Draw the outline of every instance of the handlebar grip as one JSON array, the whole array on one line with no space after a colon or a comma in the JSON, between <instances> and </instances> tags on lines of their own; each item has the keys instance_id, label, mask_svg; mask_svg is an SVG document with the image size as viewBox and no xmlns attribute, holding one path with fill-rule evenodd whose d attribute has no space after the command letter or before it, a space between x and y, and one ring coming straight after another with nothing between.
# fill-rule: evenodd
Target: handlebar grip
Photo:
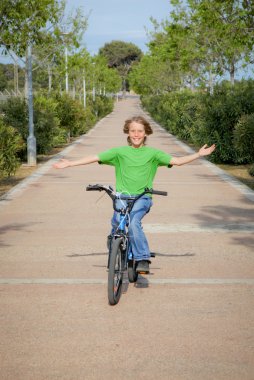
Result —
<instances>
[{"instance_id":1,"label":"handlebar grip","mask_svg":"<svg viewBox=\"0 0 254 380\"><path fill-rule=\"evenodd\" d=\"M152 194L166 196L169 194L167 192L163 191L152 190Z\"/></svg>"},{"instance_id":2,"label":"handlebar grip","mask_svg":"<svg viewBox=\"0 0 254 380\"><path fill-rule=\"evenodd\" d=\"M86 187L86 191L100 191L101 189L101 188L97 186L99 185L89 185Z\"/></svg>"}]
</instances>

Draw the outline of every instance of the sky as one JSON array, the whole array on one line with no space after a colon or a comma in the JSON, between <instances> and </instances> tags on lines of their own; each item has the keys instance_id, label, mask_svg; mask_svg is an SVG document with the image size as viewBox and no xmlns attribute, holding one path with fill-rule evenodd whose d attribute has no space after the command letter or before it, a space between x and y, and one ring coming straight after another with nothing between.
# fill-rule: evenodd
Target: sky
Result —
<instances>
[{"instance_id":1,"label":"sky","mask_svg":"<svg viewBox=\"0 0 254 380\"><path fill-rule=\"evenodd\" d=\"M131 42L138 46L144 53L148 51L146 44L150 41L146 31L153 31L153 25L149 18L152 17L160 23L164 20L169 18L172 7L169 0L66 0L66 15L74 12L78 8L82 8L83 14L88 16L88 26L83 38L83 46L87 48L88 52L92 55L96 55L101 47L114 40L119 40L127 42ZM246 72L242 71L238 72L240 80L241 76L249 77L253 77L253 71L246 70ZM0 55L0 63L12 63L11 57L5 57Z\"/></svg>"},{"instance_id":2,"label":"sky","mask_svg":"<svg viewBox=\"0 0 254 380\"><path fill-rule=\"evenodd\" d=\"M138 46L144 52L148 51L146 44L149 40L145 28L152 32L153 26L150 20L151 16L160 22L164 19L169 18L171 7L169 0L80 0L67 0L66 7L67 13L71 13L75 8L81 7L85 15L89 15L88 22L88 27L84 35L84 42L85 46L91 55L97 54L99 49L112 40L119 40L127 42L131 42Z\"/></svg>"},{"instance_id":3,"label":"sky","mask_svg":"<svg viewBox=\"0 0 254 380\"><path fill-rule=\"evenodd\" d=\"M169 18L172 8L169 0L66 0L66 14L71 13L75 8L81 7L85 15L89 15L88 20L88 27L84 35L84 45L92 56L97 54L99 49L113 40L119 40L127 42L131 42L138 46L144 53L148 51L146 44L150 41L146 30L151 32L154 28L150 18L151 16L160 23L164 20ZM236 75L236 79L253 77L253 72L251 69L247 70L240 69Z\"/></svg>"},{"instance_id":4,"label":"sky","mask_svg":"<svg viewBox=\"0 0 254 380\"><path fill-rule=\"evenodd\" d=\"M149 40L147 36L146 30L153 31L153 25L149 18L152 17L160 23L163 20L168 18L171 10L170 0L66 0L66 15L74 13L76 8L82 8L84 15L88 16L88 27L84 34L83 45L91 55L96 55L99 49L109 42L115 40L119 40L127 42L131 42L138 46L144 53L148 50L146 45ZM13 63L12 59L8 56L0 55L0 63ZM20 65L23 66L24 63L18 59Z\"/></svg>"}]
</instances>

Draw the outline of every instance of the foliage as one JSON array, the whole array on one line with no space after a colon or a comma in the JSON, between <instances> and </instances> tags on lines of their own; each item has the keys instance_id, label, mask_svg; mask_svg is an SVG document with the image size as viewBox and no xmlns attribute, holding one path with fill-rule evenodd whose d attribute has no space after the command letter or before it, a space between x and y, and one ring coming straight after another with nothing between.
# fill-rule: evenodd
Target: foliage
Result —
<instances>
[{"instance_id":1,"label":"foliage","mask_svg":"<svg viewBox=\"0 0 254 380\"><path fill-rule=\"evenodd\" d=\"M1 110L3 114L4 122L8 125L10 125L17 130L17 131L20 135L22 137L23 141L26 141L28 136L28 109L27 104L24 98L18 97L10 97L6 102L1 105Z\"/></svg>"},{"instance_id":2,"label":"foliage","mask_svg":"<svg viewBox=\"0 0 254 380\"><path fill-rule=\"evenodd\" d=\"M113 102L112 98L107 97L103 96L98 96L95 98L95 102L93 102L93 108L95 115L99 118L101 118L113 111Z\"/></svg>"},{"instance_id":3,"label":"foliage","mask_svg":"<svg viewBox=\"0 0 254 380\"><path fill-rule=\"evenodd\" d=\"M64 3L63 3L59 10L57 22L53 25L50 31L41 30L41 40L33 48L33 58L36 65L33 70L38 78L42 81L44 88L46 88L46 78L48 75L48 81L47 85L50 92L52 87L55 89L60 88L61 82L64 82L66 71L66 53L68 57L68 72L71 80L71 75L75 70L75 66L80 65L81 60L83 59L83 68L86 63L88 54L84 48L79 53L78 50L82 42L83 36L88 24L88 16L84 15L81 7L76 9L74 14L72 14L65 16L64 9ZM74 61L74 67L71 66ZM74 74L74 83L76 78ZM36 72L38 69L38 75Z\"/></svg>"},{"instance_id":4,"label":"foliage","mask_svg":"<svg viewBox=\"0 0 254 380\"><path fill-rule=\"evenodd\" d=\"M14 65L12 64L1 64L0 62L0 91L8 90L9 91L15 90L14 81ZM18 82L19 90L21 90L24 88L25 78L25 72L24 68L18 67Z\"/></svg>"},{"instance_id":5,"label":"foliage","mask_svg":"<svg viewBox=\"0 0 254 380\"><path fill-rule=\"evenodd\" d=\"M58 117L60 121L60 126L66 130L66 136L73 137L78 136L78 135L86 132L92 124L96 121L96 117L92 113L90 108L88 106L85 110L81 103L71 98L68 94L60 95L56 94L57 105L56 110Z\"/></svg>"},{"instance_id":6,"label":"foliage","mask_svg":"<svg viewBox=\"0 0 254 380\"><path fill-rule=\"evenodd\" d=\"M236 71L243 66L249 66L253 61L254 31L253 27L254 21L254 3L248 1L228 0L224 1L218 0L188 0L184 2L175 0L170 2L173 8L168 19L166 19L159 24L156 20L151 19L155 29L150 34L149 51L130 73L130 82L133 88L141 95L161 93L183 88L207 88L212 94L215 81L219 78L229 74L232 85L234 84Z\"/></svg>"},{"instance_id":7,"label":"foliage","mask_svg":"<svg viewBox=\"0 0 254 380\"><path fill-rule=\"evenodd\" d=\"M35 97L34 102L34 126L37 145L37 152L40 154L45 154L49 152L55 145L55 138L58 142L61 135L61 132L59 126L60 122L58 118L56 110L57 104L54 99L40 95Z\"/></svg>"},{"instance_id":8,"label":"foliage","mask_svg":"<svg viewBox=\"0 0 254 380\"><path fill-rule=\"evenodd\" d=\"M59 127L59 123L56 112L56 104L51 98L47 99L45 96L40 95L34 98L34 131L36 138L38 153L46 153L54 146L54 142L60 132ZM26 142L29 134L28 125L28 108L25 98L13 97L8 99L8 101L2 104L1 108L4 115L3 118L5 123L12 126L17 131L21 137L23 142L22 149L20 149L19 154L20 158L24 159L26 155Z\"/></svg>"},{"instance_id":9,"label":"foliage","mask_svg":"<svg viewBox=\"0 0 254 380\"><path fill-rule=\"evenodd\" d=\"M139 63L135 63L130 70L128 77L129 82L132 89L137 93L145 95L152 94L160 94L171 91L177 89L180 82L180 78L176 78L175 74L172 70L168 60L162 61L155 56L151 55L144 55Z\"/></svg>"},{"instance_id":10,"label":"foliage","mask_svg":"<svg viewBox=\"0 0 254 380\"><path fill-rule=\"evenodd\" d=\"M250 175L254 177L254 164L252 164L249 169L248 172Z\"/></svg>"},{"instance_id":11,"label":"foliage","mask_svg":"<svg viewBox=\"0 0 254 380\"><path fill-rule=\"evenodd\" d=\"M106 92L112 93L110 92L116 92L120 90L121 88L121 77L117 69L118 68L110 67L109 68L106 57L102 56L103 55L98 55L93 58L93 69L92 67L91 71L93 74L94 84L97 89L104 90L104 94Z\"/></svg>"},{"instance_id":12,"label":"foliage","mask_svg":"<svg viewBox=\"0 0 254 380\"><path fill-rule=\"evenodd\" d=\"M118 68L119 66L126 65L130 65L135 61L139 61L142 55L142 52L135 44L122 41L113 41L105 44L104 47L100 48L99 52L99 56L100 55L104 56L107 60L109 68L110 67L114 67Z\"/></svg>"},{"instance_id":13,"label":"foliage","mask_svg":"<svg viewBox=\"0 0 254 380\"><path fill-rule=\"evenodd\" d=\"M17 131L12 127L5 124L2 117L0 117L0 177L7 176L14 174L20 163L17 154L21 147L21 138Z\"/></svg>"},{"instance_id":14,"label":"foliage","mask_svg":"<svg viewBox=\"0 0 254 380\"><path fill-rule=\"evenodd\" d=\"M110 68L116 68L118 72L122 79L123 90L126 90L128 86L127 77L130 70L134 62L139 62L142 56L142 51L134 44L121 41L114 41L107 43L99 50L99 56L105 57Z\"/></svg>"},{"instance_id":15,"label":"foliage","mask_svg":"<svg viewBox=\"0 0 254 380\"><path fill-rule=\"evenodd\" d=\"M50 97L42 93L35 96L34 101L34 132L37 144L37 152L40 154L48 153L53 147L67 142L70 137L75 137L87 132L97 119L102 117L112 111L113 107L113 99L104 96L96 97L95 103L90 97L86 109L79 101L72 98L66 94L55 94ZM24 159L26 155L26 143L28 136L28 107L25 99L18 97L13 97L1 105L1 110L5 124L10 125L15 129L20 136L23 142L22 147L19 151L19 156Z\"/></svg>"},{"instance_id":16,"label":"foliage","mask_svg":"<svg viewBox=\"0 0 254 380\"><path fill-rule=\"evenodd\" d=\"M216 149L211 158L215 162L239 164L240 163L251 163L253 160L254 148L253 136L254 134L253 128L254 124L253 120L254 108L253 97L254 99L254 81L249 80L236 83L234 87L226 82L216 86L213 95L203 92L180 91L161 95L142 97L142 102L144 106L151 114L158 121L173 134L197 146L201 146L205 143L210 144L216 143Z\"/></svg>"},{"instance_id":17,"label":"foliage","mask_svg":"<svg viewBox=\"0 0 254 380\"><path fill-rule=\"evenodd\" d=\"M61 8L61 4L54 0L39 0L41 1L33 0L2 0L0 3L0 17L1 21L0 26L0 44L5 46L22 56L26 49L28 42L32 42L39 43L41 36L40 32L41 28L45 27L48 22L54 23L58 20L59 12Z\"/></svg>"},{"instance_id":18,"label":"foliage","mask_svg":"<svg viewBox=\"0 0 254 380\"><path fill-rule=\"evenodd\" d=\"M0 91L2 91L6 89L8 81L7 82L7 77L6 77L4 69L6 65L0 64Z\"/></svg>"},{"instance_id":19,"label":"foliage","mask_svg":"<svg viewBox=\"0 0 254 380\"><path fill-rule=\"evenodd\" d=\"M233 133L234 140L234 144L238 157L238 162L254 162L254 113L247 115L246 114L242 115L235 126Z\"/></svg>"},{"instance_id":20,"label":"foliage","mask_svg":"<svg viewBox=\"0 0 254 380\"><path fill-rule=\"evenodd\" d=\"M217 146L217 148L213 155L213 159L218 162L231 163L237 163L242 160L238 157L238 153L233 142L233 132L236 124L243 114L249 114L254 112L254 105L251 99L254 97L254 81L242 81L242 82L236 83L234 87L225 83L222 84L215 87L214 95L208 95L201 100L204 102L205 111L204 118L205 123L201 135L205 139L208 144L215 142Z\"/></svg>"}]
</instances>

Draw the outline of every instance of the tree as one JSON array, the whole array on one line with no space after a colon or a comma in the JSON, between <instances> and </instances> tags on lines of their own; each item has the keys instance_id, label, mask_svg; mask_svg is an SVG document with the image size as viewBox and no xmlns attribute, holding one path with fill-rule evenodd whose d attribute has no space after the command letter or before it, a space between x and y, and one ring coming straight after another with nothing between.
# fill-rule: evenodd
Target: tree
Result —
<instances>
[{"instance_id":1,"label":"tree","mask_svg":"<svg viewBox=\"0 0 254 380\"><path fill-rule=\"evenodd\" d=\"M131 88L137 93L144 95L153 95L171 91L179 87L180 79L175 77L176 73L171 68L170 62L167 60L163 61L159 58L154 55L147 54L142 57L140 63L133 64L128 76L129 83Z\"/></svg>"},{"instance_id":2,"label":"tree","mask_svg":"<svg viewBox=\"0 0 254 380\"><path fill-rule=\"evenodd\" d=\"M5 65L1 64L0 65L0 91L4 91L7 87L8 81L6 75Z\"/></svg>"},{"instance_id":3,"label":"tree","mask_svg":"<svg viewBox=\"0 0 254 380\"><path fill-rule=\"evenodd\" d=\"M184 87L189 86L193 89L198 79L199 79L202 65L202 59L203 55L198 47L197 40L197 33L195 29L188 26L186 22L182 22L180 23L176 20L170 22L166 20L163 24L163 31L158 33L157 31L154 35L154 39L148 44L152 55L163 62L168 64L169 67L174 74L175 80L177 79L178 83L175 82L175 85Z\"/></svg>"},{"instance_id":4,"label":"tree","mask_svg":"<svg viewBox=\"0 0 254 380\"><path fill-rule=\"evenodd\" d=\"M95 78L96 86L99 92L99 94L105 94L107 90L107 92L116 92L120 90L121 86L121 78L116 68L112 67L108 67L107 59L104 56L100 55L96 55L93 60L94 66L94 74Z\"/></svg>"},{"instance_id":5,"label":"tree","mask_svg":"<svg viewBox=\"0 0 254 380\"><path fill-rule=\"evenodd\" d=\"M0 44L3 45L12 50L20 56L23 56L26 50L28 42L39 43L41 39L41 28L45 27L49 22L54 23L58 20L59 13L63 6L63 3L59 3L55 0L2 0L0 3Z\"/></svg>"},{"instance_id":6,"label":"tree","mask_svg":"<svg viewBox=\"0 0 254 380\"><path fill-rule=\"evenodd\" d=\"M153 19L154 28L154 32L150 33L151 39L149 44L150 54L164 62L167 61L173 72L178 73L175 78L181 78L181 83L184 87L189 86L193 89L197 85L204 84L210 87L211 93L216 76L223 76L227 71L230 75L231 83L234 83L235 74L240 65L245 61L247 65L252 60L254 36L254 3L248 0L227 0L223 1L219 0L189 0L184 3L179 0L170 0L174 8L170 15L170 19L163 21L160 25Z\"/></svg>"},{"instance_id":7,"label":"tree","mask_svg":"<svg viewBox=\"0 0 254 380\"><path fill-rule=\"evenodd\" d=\"M57 82L65 76L66 70L65 54L64 49L68 49L68 55L75 51L80 47L83 36L87 28L88 22L88 16L84 14L81 8L77 8L72 14L65 16L65 8L60 8L58 15L58 21L53 25L51 29L43 30L41 32L41 36L40 43L34 46L33 50L34 56L34 60L37 66L34 67L33 71L39 69L40 75L45 82L45 72L48 77L48 89L50 93L52 87L56 87L53 83L53 77L57 78Z\"/></svg>"},{"instance_id":8,"label":"tree","mask_svg":"<svg viewBox=\"0 0 254 380\"><path fill-rule=\"evenodd\" d=\"M192 13L191 20L197 24L201 33L205 36L207 41L210 45L208 50L213 51L215 59L219 61L220 66L224 72L229 72L231 83L234 84L235 74L242 61L247 61L253 49L254 35L254 3L249 1L229 0L222 1L218 0L211 1L205 0L189 0L188 2Z\"/></svg>"},{"instance_id":9,"label":"tree","mask_svg":"<svg viewBox=\"0 0 254 380\"><path fill-rule=\"evenodd\" d=\"M124 91L127 89L127 85L126 80L131 67L134 62L140 61L143 54L141 50L133 43L128 43L121 41L114 41L105 44L99 51L99 55L104 56L107 60L109 68L116 68L120 75L122 79L122 87Z\"/></svg>"}]
</instances>

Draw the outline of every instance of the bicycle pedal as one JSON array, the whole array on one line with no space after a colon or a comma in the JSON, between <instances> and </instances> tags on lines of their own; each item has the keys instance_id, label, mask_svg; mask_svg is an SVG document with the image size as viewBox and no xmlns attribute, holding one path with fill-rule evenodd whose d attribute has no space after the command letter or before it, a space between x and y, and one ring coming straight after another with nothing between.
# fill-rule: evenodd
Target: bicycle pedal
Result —
<instances>
[{"instance_id":1,"label":"bicycle pedal","mask_svg":"<svg viewBox=\"0 0 254 380\"><path fill-rule=\"evenodd\" d=\"M156 255L156 253L152 252L150 252L150 256L154 258Z\"/></svg>"}]
</instances>

